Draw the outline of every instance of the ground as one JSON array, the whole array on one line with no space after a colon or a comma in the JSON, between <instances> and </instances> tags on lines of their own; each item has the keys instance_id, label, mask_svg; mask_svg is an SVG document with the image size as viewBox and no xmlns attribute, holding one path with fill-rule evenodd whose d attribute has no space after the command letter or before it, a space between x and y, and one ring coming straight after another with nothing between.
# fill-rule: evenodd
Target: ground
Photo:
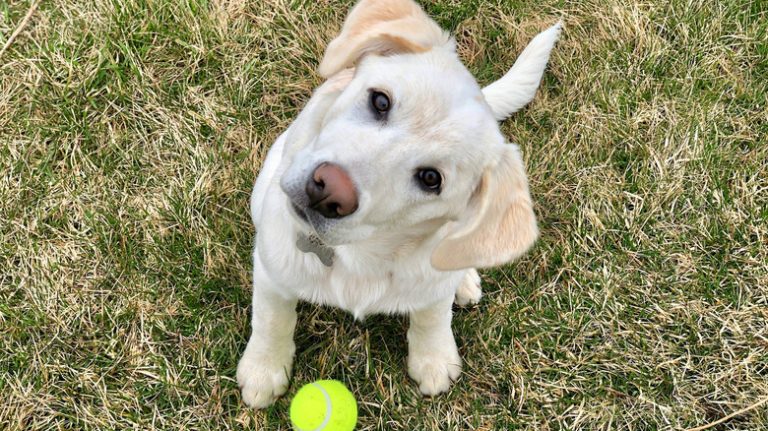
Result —
<instances>
[{"instance_id":1,"label":"ground","mask_svg":"<svg viewBox=\"0 0 768 431\"><path fill-rule=\"evenodd\" d=\"M456 35L460 56L483 85L503 74L529 39L561 18L565 28L535 102L503 124L503 130L523 151L542 231L536 247L516 263L481 273L486 293L478 306L456 310L454 325L465 371L449 394L424 400L406 373L405 318L371 318L361 323L341 311L307 305L300 306L295 373L288 395L266 411L254 412L243 405L233 376L249 330L249 256L253 233L248 214L248 194L267 148L294 118L320 80L315 70L326 43L336 34L351 2L338 0L42 0L0 59L0 395L0 430L85 429L287 429L289 399L303 383L322 378L340 379L352 389L360 404L360 430L556 429L633 430L682 429L710 423L766 398L768 386L768 3L760 0L422 1L429 14ZM28 0L0 1L0 47L6 44L33 4ZM768 430L768 408L764 404L710 429Z\"/></svg>"}]
</instances>

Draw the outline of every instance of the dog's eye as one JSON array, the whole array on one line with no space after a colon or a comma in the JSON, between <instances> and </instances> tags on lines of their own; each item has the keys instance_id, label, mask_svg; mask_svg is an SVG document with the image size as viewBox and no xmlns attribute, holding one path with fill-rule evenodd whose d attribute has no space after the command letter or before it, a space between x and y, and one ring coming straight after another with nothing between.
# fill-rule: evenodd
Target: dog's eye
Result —
<instances>
[{"instance_id":1,"label":"dog's eye","mask_svg":"<svg viewBox=\"0 0 768 431\"><path fill-rule=\"evenodd\" d=\"M432 168L420 168L416 173L416 178L419 184L423 190L430 192L439 194L441 190L442 178L441 174L436 170Z\"/></svg>"},{"instance_id":2,"label":"dog's eye","mask_svg":"<svg viewBox=\"0 0 768 431\"><path fill-rule=\"evenodd\" d=\"M377 91L371 91L370 104L374 111L381 115L387 113L390 109L391 105L389 97L385 93Z\"/></svg>"}]
</instances>

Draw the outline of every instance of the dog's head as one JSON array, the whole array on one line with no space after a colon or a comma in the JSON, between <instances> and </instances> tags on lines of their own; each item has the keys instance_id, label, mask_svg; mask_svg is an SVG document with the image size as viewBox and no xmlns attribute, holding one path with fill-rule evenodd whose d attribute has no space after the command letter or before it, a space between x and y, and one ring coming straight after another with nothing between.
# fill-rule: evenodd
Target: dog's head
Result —
<instances>
[{"instance_id":1,"label":"dog's head","mask_svg":"<svg viewBox=\"0 0 768 431\"><path fill-rule=\"evenodd\" d=\"M327 79L301 114L287 136L286 168L280 182L291 203L296 216L312 228L323 241L333 246L374 239L386 244L446 232L432 254L432 266L442 270L491 266L510 261L525 252L534 242L538 233L523 163L516 145L507 144L496 123L532 100L560 26L556 26L536 37L506 76L482 90L459 60L452 41L412 0L362 0L352 9L339 36L330 43L318 71Z\"/></svg>"}]
</instances>

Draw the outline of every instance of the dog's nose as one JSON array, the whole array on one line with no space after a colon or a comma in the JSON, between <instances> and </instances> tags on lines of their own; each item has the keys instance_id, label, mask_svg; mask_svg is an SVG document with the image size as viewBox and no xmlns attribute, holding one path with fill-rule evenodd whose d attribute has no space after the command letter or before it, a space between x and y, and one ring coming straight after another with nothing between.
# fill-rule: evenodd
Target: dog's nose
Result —
<instances>
[{"instance_id":1,"label":"dog's nose","mask_svg":"<svg viewBox=\"0 0 768 431\"><path fill-rule=\"evenodd\" d=\"M327 218L340 218L354 213L358 206L357 192L347 172L337 165L325 162L319 165L308 180L305 189L306 193L309 198L309 206Z\"/></svg>"}]
</instances>

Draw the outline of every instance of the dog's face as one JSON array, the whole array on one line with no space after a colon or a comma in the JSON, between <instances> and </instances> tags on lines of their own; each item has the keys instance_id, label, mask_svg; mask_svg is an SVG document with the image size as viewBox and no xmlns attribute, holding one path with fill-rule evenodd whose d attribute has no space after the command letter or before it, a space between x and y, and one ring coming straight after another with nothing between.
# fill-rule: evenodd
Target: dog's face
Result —
<instances>
[{"instance_id":1,"label":"dog's face","mask_svg":"<svg viewBox=\"0 0 768 431\"><path fill-rule=\"evenodd\" d=\"M494 116L484 100L479 86L451 52L435 51L424 54L389 57L371 56L364 59L356 69L354 76L329 107L316 137L297 153L282 180L285 190L298 209L322 239L333 245L361 240L378 234L390 237L395 233L427 234L447 221L457 219L466 206L492 153L493 144L503 144ZM344 170L349 177L357 199L357 209L344 217L330 217L313 208L305 191L315 169L323 163L330 163Z\"/></svg>"},{"instance_id":2,"label":"dog's face","mask_svg":"<svg viewBox=\"0 0 768 431\"><path fill-rule=\"evenodd\" d=\"M434 251L432 264L440 269L493 265L516 257L531 245L537 233L524 171L516 146L506 145L497 123L499 113L491 109L479 85L459 60L445 34L410 0L364 0L353 9L340 36L330 44L320 69L330 80L318 90L300 118L307 129L297 133L305 142L289 151L289 163L281 179L281 187L291 201L294 215L329 245L347 244L374 238L384 242L427 237L449 222L453 224L449 234Z\"/></svg>"}]
</instances>

